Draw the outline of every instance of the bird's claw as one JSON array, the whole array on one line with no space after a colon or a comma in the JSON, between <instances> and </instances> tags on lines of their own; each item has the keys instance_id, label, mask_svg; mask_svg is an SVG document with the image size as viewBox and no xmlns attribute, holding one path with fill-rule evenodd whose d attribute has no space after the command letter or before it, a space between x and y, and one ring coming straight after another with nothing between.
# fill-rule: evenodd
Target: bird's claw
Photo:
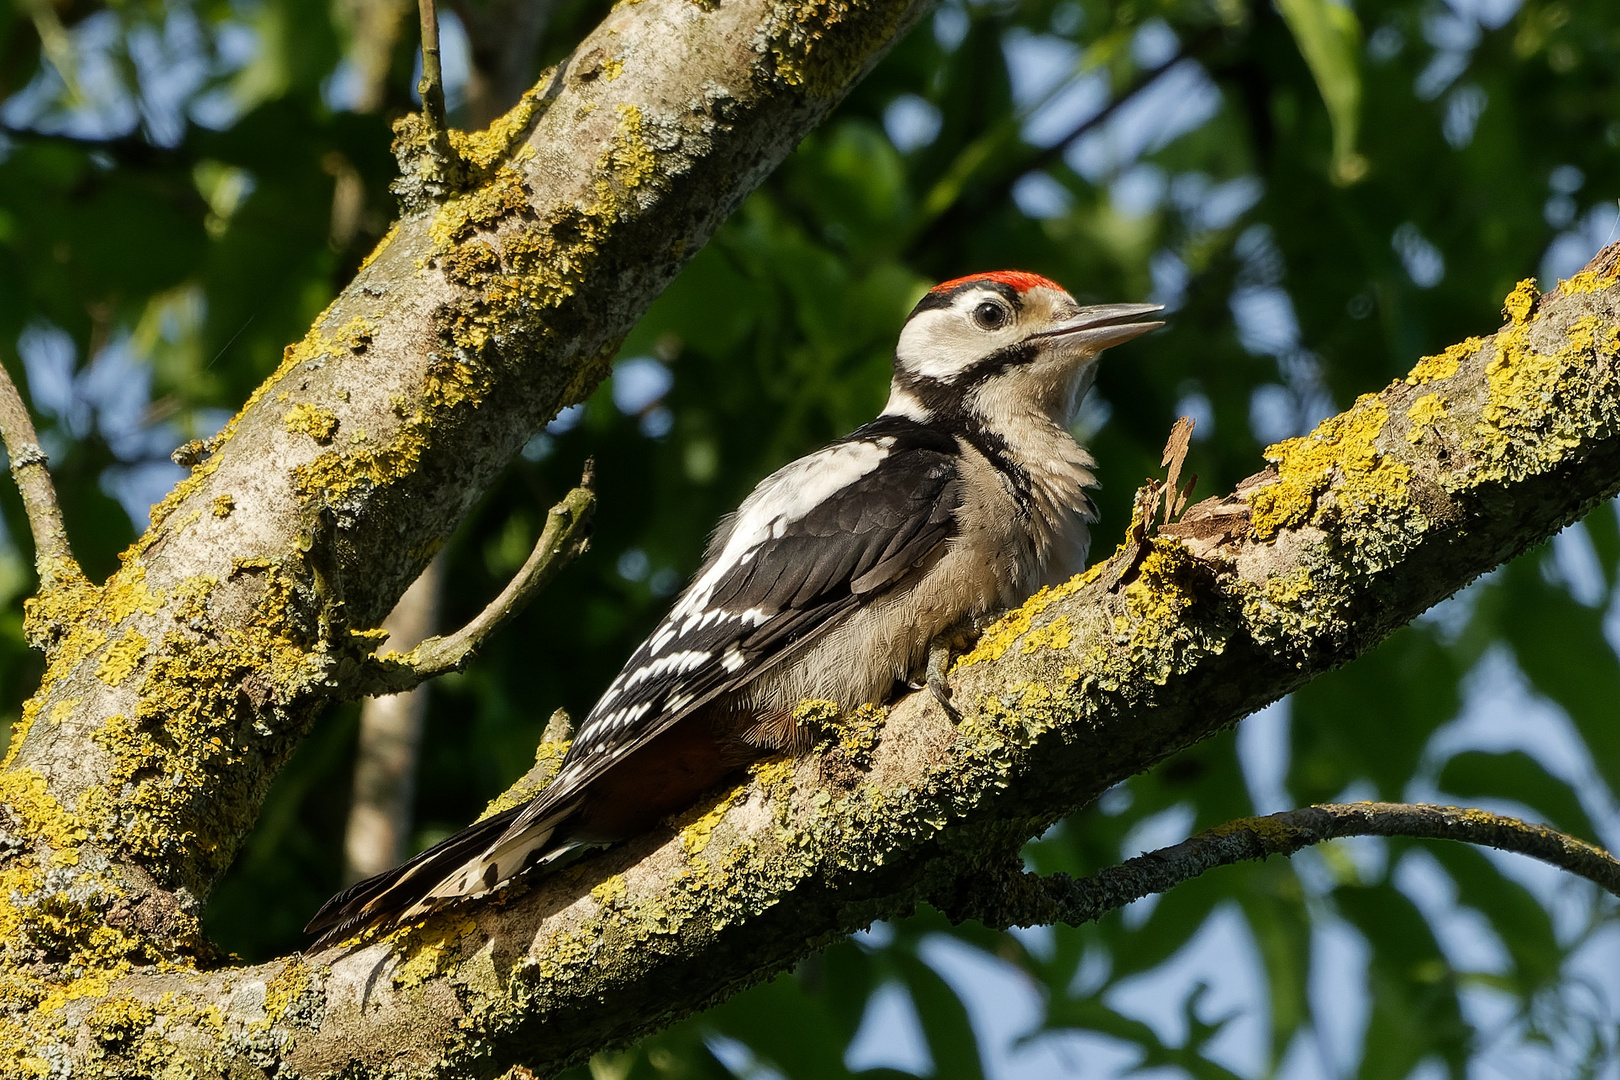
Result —
<instances>
[{"instance_id":1,"label":"bird's claw","mask_svg":"<svg viewBox=\"0 0 1620 1080\"><path fill-rule=\"evenodd\" d=\"M954 725L962 722L962 715L952 702L953 693L948 683L947 674L950 658L950 648L948 642L938 639L930 645L926 673L926 685L947 716Z\"/></svg>"}]
</instances>

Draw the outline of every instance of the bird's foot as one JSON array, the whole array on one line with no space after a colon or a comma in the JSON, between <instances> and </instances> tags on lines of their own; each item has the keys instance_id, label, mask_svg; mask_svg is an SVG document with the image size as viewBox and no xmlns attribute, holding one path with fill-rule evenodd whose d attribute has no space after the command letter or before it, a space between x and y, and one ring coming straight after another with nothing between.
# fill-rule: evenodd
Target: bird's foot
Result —
<instances>
[{"instance_id":1,"label":"bird's foot","mask_svg":"<svg viewBox=\"0 0 1620 1080\"><path fill-rule=\"evenodd\" d=\"M926 670L926 685L953 724L960 724L963 718L960 712L951 701L953 693L946 678L951 657L950 641L942 635L930 644Z\"/></svg>"}]
</instances>

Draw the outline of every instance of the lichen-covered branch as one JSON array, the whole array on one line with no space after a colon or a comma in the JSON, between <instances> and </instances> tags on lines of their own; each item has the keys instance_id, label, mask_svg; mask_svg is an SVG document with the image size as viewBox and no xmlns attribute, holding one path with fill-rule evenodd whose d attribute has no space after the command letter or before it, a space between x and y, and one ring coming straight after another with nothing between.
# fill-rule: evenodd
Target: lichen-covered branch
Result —
<instances>
[{"instance_id":1,"label":"lichen-covered branch","mask_svg":"<svg viewBox=\"0 0 1620 1080\"><path fill-rule=\"evenodd\" d=\"M35 564L41 593L54 592L63 586L83 584L84 576L72 553L48 467L47 455L40 445L26 406L8 372L0 367L0 436L7 454L11 473L18 487L29 523L35 550Z\"/></svg>"},{"instance_id":2,"label":"lichen-covered branch","mask_svg":"<svg viewBox=\"0 0 1620 1080\"><path fill-rule=\"evenodd\" d=\"M955 920L972 918L997 928L1090 922L1145 896L1161 893L1217 867L1279 855L1287 856L1313 845L1337 838L1370 836L1452 840L1527 855L1591 881L1612 894L1620 897L1620 863L1601 848L1546 827L1475 809L1431 805L1364 802L1348 804L1321 804L1264 816L1236 820L1199 833L1178 844L1150 852L1080 880L1061 873L1044 877L1019 870L967 880L939 905Z\"/></svg>"},{"instance_id":3,"label":"lichen-covered branch","mask_svg":"<svg viewBox=\"0 0 1620 1080\"><path fill-rule=\"evenodd\" d=\"M441 176L422 166L436 139L418 115L398 125L403 215L365 264L217 438L189 448L190 476L153 510L152 523L106 583L66 582L29 604L28 633L49 649L45 674L13 730L0 785L0 1076L64 1069L153 1076L158 1049L200 1063L181 1070L205 1075L244 1055L229 1005L190 996L187 972L215 962L200 931L200 907L253 824L273 777L324 707L362 681L384 634L376 626L519 449L560 407L583 400L602 378L622 336L726 216L928 6L928 0L648 0L621 6L486 132L447 134L451 158ZM111 988L123 976L177 980L161 1021L141 1022L146 999ZM288 1047L288 1031L273 1024L246 1036L266 1062ZM411 1026L410 1046L442 1045L455 1028L449 1019ZM387 1041L351 1032L355 1047L383 1051Z\"/></svg>"},{"instance_id":4,"label":"lichen-covered branch","mask_svg":"<svg viewBox=\"0 0 1620 1080\"><path fill-rule=\"evenodd\" d=\"M225 1075L240 1062L297 1076L493 1076L518 1063L544 1073L715 1002L852 930L1004 876L1023 841L1106 789L1367 649L1438 600L1608 499L1620 481L1620 245L1546 298L1525 282L1508 298L1504 328L1420 361L1407 378L1366 396L1307 436L1270 448L1271 465L1224 498L1208 500L1069 583L1038 595L986 633L950 676L963 723L954 726L927 693L833 723L827 711L807 702L804 721L825 724L825 737L804 757L770 761L662 827L538 882L520 878L488 900L451 909L380 940L255 967L150 967L133 949L167 961L158 909L145 909L142 925L108 918L108 932L129 935L131 955L124 968L45 988L16 1043L124 1076L173 1060L202 1075ZM89 862L101 849L68 831L84 819L12 789L19 820ZM55 922L23 909L14 938L38 943L43 963L82 947ZM521 799L554 769L562 744L545 743L530 776L498 805ZM26 866L10 871L13 896L39 895ZM177 906L169 926L182 928L188 909Z\"/></svg>"},{"instance_id":5,"label":"lichen-covered branch","mask_svg":"<svg viewBox=\"0 0 1620 1080\"><path fill-rule=\"evenodd\" d=\"M588 462L581 483L548 512L547 521L527 560L500 594L464 627L449 635L431 637L402 654L392 651L380 654L363 664L345 692L355 697L407 691L434 677L463 669L487 640L526 607L563 567L588 549L590 522L595 510L592 467Z\"/></svg>"},{"instance_id":6,"label":"lichen-covered branch","mask_svg":"<svg viewBox=\"0 0 1620 1080\"><path fill-rule=\"evenodd\" d=\"M438 18L436 0L418 0L422 72L417 88L422 104L421 121L425 153L422 159L423 171L431 169L432 175L422 178L435 183L434 192L440 194L438 185L447 179L452 171L451 161L454 151L450 144L446 120L446 106L441 65Z\"/></svg>"}]
</instances>

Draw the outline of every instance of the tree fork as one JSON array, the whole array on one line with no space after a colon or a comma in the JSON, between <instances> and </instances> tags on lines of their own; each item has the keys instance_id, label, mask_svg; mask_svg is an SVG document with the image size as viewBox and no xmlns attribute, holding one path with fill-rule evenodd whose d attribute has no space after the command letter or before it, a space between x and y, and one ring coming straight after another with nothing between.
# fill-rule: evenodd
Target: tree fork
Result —
<instances>
[{"instance_id":1,"label":"tree fork","mask_svg":"<svg viewBox=\"0 0 1620 1080\"><path fill-rule=\"evenodd\" d=\"M1129 573L1100 568L1033 599L986 636L952 673L959 728L926 695L853 718L805 758L760 765L745 785L566 874L517 886L362 947L253 967L198 970L197 905L251 825L267 782L315 713L369 658L379 620L460 515L541 420L590 391L620 334L710 229L920 8L725 4L709 12L684 0L649 0L622 9L490 133L452 138L466 179L442 205L410 215L227 430L217 450L154 514L154 524L107 586L43 598L31 617L66 630L0 777L7 844L1 1055L6 1067L69 1059L109 1075L148 1075L169 1060L203 1073L495 1075L517 1062L546 1071L702 1007L872 920L897 915L1006 859L1024 839L1104 790L1373 645L1396 626L1607 498L1620 482L1620 296L1614 248L1549 298L1515 289L1499 334L1458 344L1303 438L1271 448L1272 467L1131 547Z\"/></svg>"}]
</instances>

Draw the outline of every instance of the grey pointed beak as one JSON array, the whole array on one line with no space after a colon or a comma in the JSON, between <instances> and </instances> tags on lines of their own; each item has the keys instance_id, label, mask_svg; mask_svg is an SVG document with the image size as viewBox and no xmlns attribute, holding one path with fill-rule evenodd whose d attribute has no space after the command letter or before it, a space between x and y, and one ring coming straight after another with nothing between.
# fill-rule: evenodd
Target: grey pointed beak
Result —
<instances>
[{"instance_id":1,"label":"grey pointed beak","mask_svg":"<svg viewBox=\"0 0 1620 1080\"><path fill-rule=\"evenodd\" d=\"M1163 310L1163 305L1135 303L1102 305L1080 308L1069 318L1050 329L1031 336L1031 340L1058 339L1066 345L1077 345L1095 353L1130 340L1164 325L1162 321L1133 322L1141 316Z\"/></svg>"}]
</instances>

